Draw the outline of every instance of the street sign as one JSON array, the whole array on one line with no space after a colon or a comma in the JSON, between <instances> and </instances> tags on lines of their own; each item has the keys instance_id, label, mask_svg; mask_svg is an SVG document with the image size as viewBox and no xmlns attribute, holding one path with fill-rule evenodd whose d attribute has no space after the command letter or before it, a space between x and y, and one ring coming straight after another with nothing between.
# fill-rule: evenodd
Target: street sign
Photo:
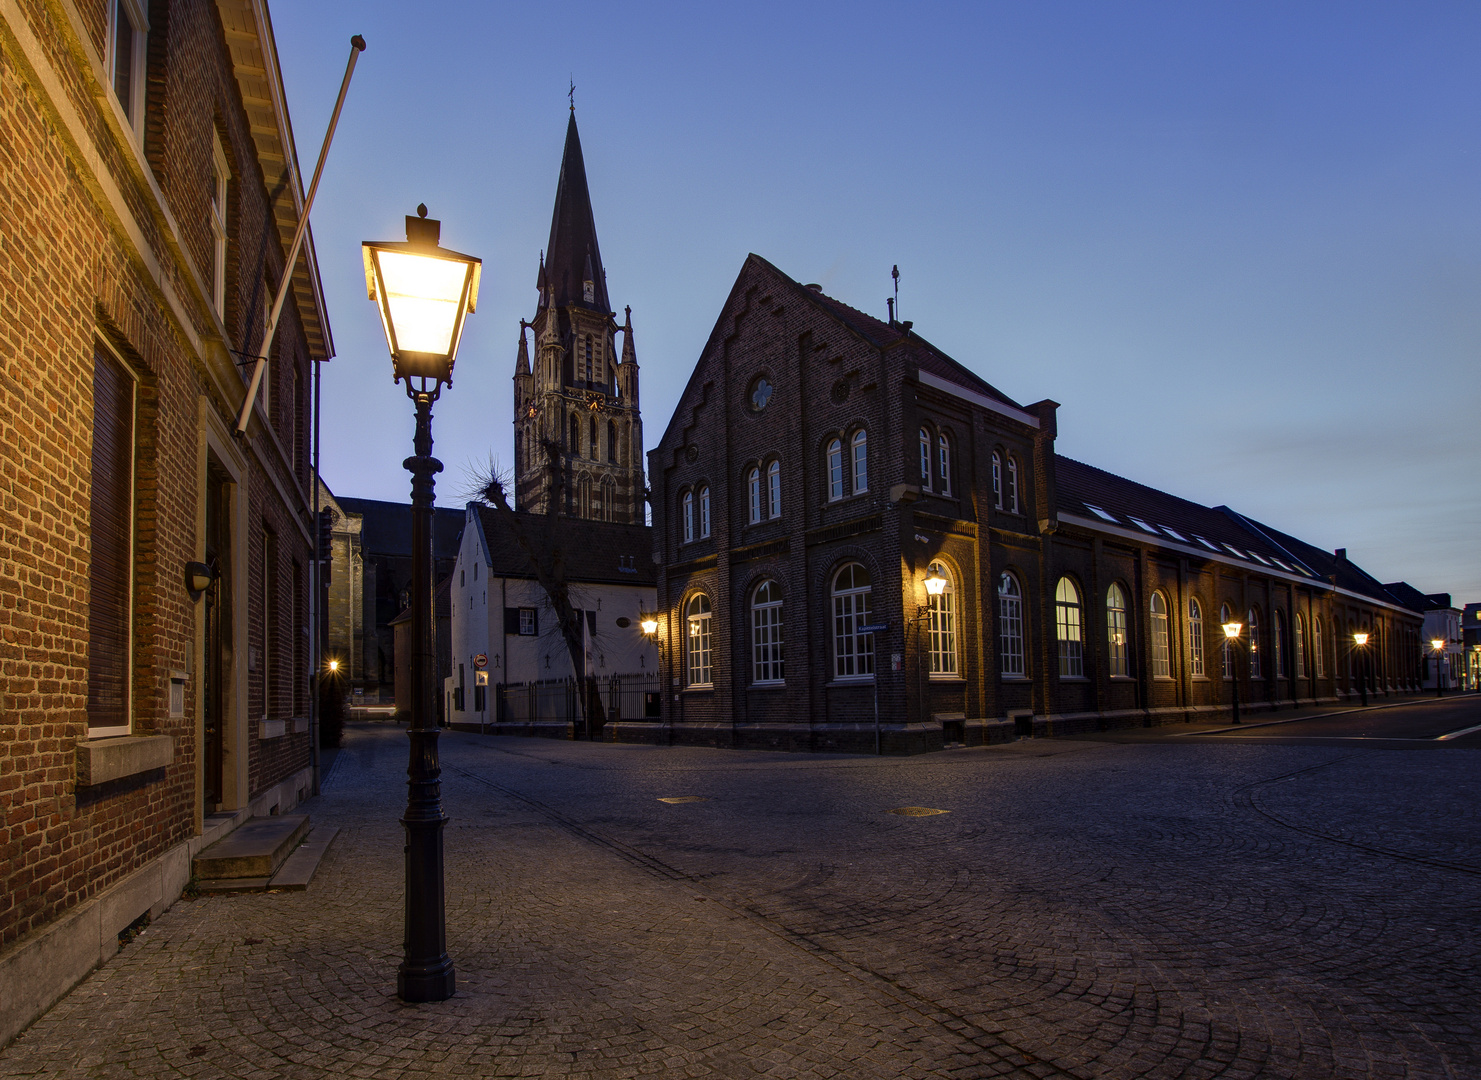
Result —
<instances>
[{"instance_id":1,"label":"street sign","mask_svg":"<svg viewBox=\"0 0 1481 1080\"><path fill-rule=\"evenodd\" d=\"M478 669L482 669L486 667L488 662L488 658L486 654L479 653L473 659L474 666Z\"/></svg>"},{"instance_id":2,"label":"street sign","mask_svg":"<svg viewBox=\"0 0 1481 1080\"><path fill-rule=\"evenodd\" d=\"M863 633L881 633L886 631L890 628L888 623L877 623L875 624L869 624L858 627L858 632Z\"/></svg>"},{"instance_id":3,"label":"street sign","mask_svg":"<svg viewBox=\"0 0 1481 1080\"><path fill-rule=\"evenodd\" d=\"M489 673L485 671L475 671L475 686L488 686Z\"/></svg>"}]
</instances>

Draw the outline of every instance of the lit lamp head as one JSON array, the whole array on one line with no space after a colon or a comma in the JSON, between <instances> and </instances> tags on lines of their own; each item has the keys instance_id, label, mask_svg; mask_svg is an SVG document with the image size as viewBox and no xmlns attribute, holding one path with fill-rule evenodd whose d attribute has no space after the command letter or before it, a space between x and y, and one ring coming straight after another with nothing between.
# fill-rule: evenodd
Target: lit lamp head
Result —
<instances>
[{"instance_id":1,"label":"lit lamp head","mask_svg":"<svg viewBox=\"0 0 1481 1080\"><path fill-rule=\"evenodd\" d=\"M1437 638L1435 639L1431 639L1430 643L1434 651L1439 652L1444 651L1445 641L1446 640Z\"/></svg>"},{"instance_id":2,"label":"lit lamp head","mask_svg":"<svg viewBox=\"0 0 1481 1080\"><path fill-rule=\"evenodd\" d=\"M184 574L186 587L193 600L199 598L210 586L214 578L212 567L205 563L192 561L186 563Z\"/></svg>"},{"instance_id":3,"label":"lit lamp head","mask_svg":"<svg viewBox=\"0 0 1481 1080\"><path fill-rule=\"evenodd\" d=\"M327 669L330 674L337 674L340 668L340 660L331 658L327 662Z\"/></svg>"},{"instance_id":4,"label":"lit lamp head","mask_svg":"<svg viewBox=\"0 0 1481 1080\"><path fill-rule=\"evenodd\" d=\"M658 620L654 617L650 615L645 615L640 621L640 625L642 633L650 637L655 636L658 626Z\"/></svg>"},{"instance_id":5,"label":"lit lamp head","mask_svg":"<svg viewBox=\"0 0 1481 1080\"><path fill-rule=\"evenodd\" d=\"M947 581L938 569L932 568L924 582L927 593L931 596L941 596L946 589Z\"/></svg>"},{"instance_id":6,"label":"lit lamp head","mask_svg":"<svg viewBox=\"0 0 1481 1080\"><path fill-rule=\"evenodd\" d=\"M427 208L420 204L417 217L406 217L406 242L363 242L362 247L368 297L378 305L392 359L395 380L418 378L451 385L452 370L466 315L476 311L482 260L439 247L440 221L426 218Z\"/></svg>"},{"instance_id":7,"label":"lit lamp head","mask_svg":"<svg viewBox=\"0 0 1481 1080\"><path fill-rule=\"evenodd\" d=\"M1231 641L1239 638L1244 624L1237 622L1230 622L1222 624L1222 628L1226 636L1226 639Z\"/></svg>"},{"instance_id":8,"label":"lit lamp head","mask_svg":"<svg viewBox=\"0 0 1481 1080\"><path fill-rule=\"evenodd\" d=\"M1369 636L1367 632L1354 632L1353 637L1355 645L1359 647L1366 646Z\"/></svg>"}]
</instances>

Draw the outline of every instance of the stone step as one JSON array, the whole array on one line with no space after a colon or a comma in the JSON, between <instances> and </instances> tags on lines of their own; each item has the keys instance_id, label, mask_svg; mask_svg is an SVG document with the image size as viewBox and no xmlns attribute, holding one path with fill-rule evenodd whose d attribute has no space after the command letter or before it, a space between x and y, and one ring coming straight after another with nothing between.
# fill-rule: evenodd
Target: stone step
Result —
<instances>
[{"instance_id":1,"label":"stone step","mask_svg":"<svg viewBox=\"0 0 1481 1080\"><path fill-rule=\"evenodd\" d=\"M313 829L303 843L292 852L268 884L268 888L301 891L307 888L329 846L340 831L338 827L327 827L321 826Z\"/></svg>"},{"instance_id":2,"label":"stone step","mask_svg":"<svg viewBox=\"0 0 1481 1080\"><path fill-rule=\"evenodd\" d=\"M193 872L201 882L217 882L234 879L270 879L309 830L309 815L301 814L251 819L221 840L204 849L193 861Z\"/></svg>"}]
</instances>

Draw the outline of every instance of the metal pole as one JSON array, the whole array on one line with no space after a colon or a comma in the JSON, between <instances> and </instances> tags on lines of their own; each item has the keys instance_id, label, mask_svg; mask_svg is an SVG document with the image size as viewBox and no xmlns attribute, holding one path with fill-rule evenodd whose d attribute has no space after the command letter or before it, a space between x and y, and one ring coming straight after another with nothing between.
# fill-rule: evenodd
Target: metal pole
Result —
<instances>
[{"instance_id":1,"label":"metal pole","mask_svg":"<svg viewBox=\"0 0 1481 1080\"><path fill-rule=\"evenodd\" d=\"M397 975L398 996L405 1002L442 1001L455 992L455 966L446 952L443 835L447 819L441 805L434 674L432 532L435 476L443 464L432 457L431 406L441 388L413 390L408 379L408 392L416 406L415 454L402 464L412 475L412 712L409 732L408 802L402 821L406 833L404 958Z\"/></svg>"},{"instance_id":2,"label":"metal pole","mask_svg":"<svg viewBox=\"0 0 1481 1080\"><path fill-rule=\"evenodd\" d=\"M1359 654L1360 703L1365 708L1368 704L1368 684L1366 668L1367 654L1365 646Z\"/></svg>"},{"instance_id":3,"label":"metal pole","mask_svg":"<svg viewBox=\"0 0 1481 1080\"><path fill-rule=\"evenodd\" d=\"M238 434L246 432L252 408L260 386L266 362L286 297L322 172L358 57L367 46L362 36L356 34L351 40L352 49L340 90L330 121L311 183L302 208L285 264L284 274L272 307L247 394L243 404L236 429Z\"/></svg>"},{"instance_id":4,"label":"metal pole","mask_svg":"<svg viewBox=\"0 0 1481 1080\"><path fill-rule=\"evenodd\" d=\"M1232 641L1229 645L1232 654L1231 663L1233 671L1233 677L1231 681L1233 695L1232 724L1241 724L1239 705L1239 684L1237 658L1237 649Z\"/></svg>"}]
</instances>

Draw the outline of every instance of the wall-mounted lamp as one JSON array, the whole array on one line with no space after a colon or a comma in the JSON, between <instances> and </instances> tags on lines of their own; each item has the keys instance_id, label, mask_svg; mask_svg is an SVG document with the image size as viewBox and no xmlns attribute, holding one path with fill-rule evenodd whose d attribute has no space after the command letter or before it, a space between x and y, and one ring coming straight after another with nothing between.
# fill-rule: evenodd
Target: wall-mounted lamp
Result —
<instances>
[{"instance_id":1,"label":"wall-mounted lamp","mask_svg":"<svg viewBox=\"0 0 1481 1080\"><path fill-rule=\"evenodd\" d=\"M193 602L199 600L201 596L210 586L215 576L210 566L205 563L192 561L185 564L184 571L184 582Z\"/></svg>"},{"instance_id":2,"label":"wall-mounted lamp","mask_svg":"<svg viewBox=\"0 0 1481 1080\"><path fill-rule=\"evenodd\" d=\"M924 582L927 593L931 596L938 596L943 595L947 585L947 579L937 570L933 568L926 578Z\"/></svg>"},{"instance_id":3,"label":"wall-mounted lamp","mask_svg":"<svg viewBox=\"0 0 1481 1080\"><path fill-rule=\"evenodd\" d=\"M1238 622L1230 622L1221 625L1227 639L1231 641L1239 638L1244 624Z\"/></svg>"},{"instance_id":4,"label":"wall-mounted lamp","mask_svg":"<svg viewBox=\"0 0 1481 1080\"><path fill-rule=\"evenodd\" d=\"M650 615L645 615L640 621L640 625L642 632L646 635L651 637L657 634L658 620L654 617Z\"/></svg>"}]
</instances>

